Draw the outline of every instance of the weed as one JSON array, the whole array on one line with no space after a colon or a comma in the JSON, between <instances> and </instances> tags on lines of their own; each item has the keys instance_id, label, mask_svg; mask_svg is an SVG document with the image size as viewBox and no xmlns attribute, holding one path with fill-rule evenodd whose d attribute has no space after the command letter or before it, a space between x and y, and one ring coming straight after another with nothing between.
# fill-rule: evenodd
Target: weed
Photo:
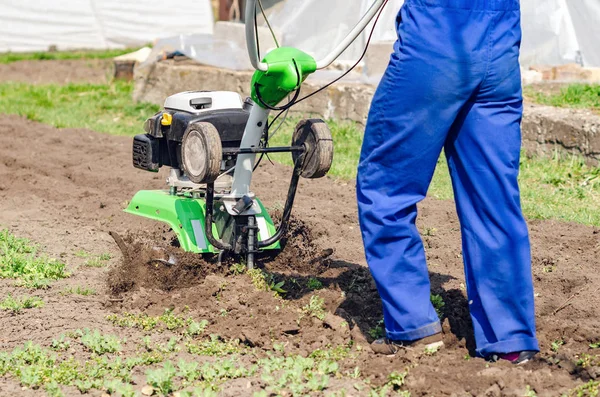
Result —
<instances>
[{"instance_id":1,"label":"weed","mask_svg":"<svg viewBox=\"0 0 600 397\"><path fill-rule=\"evenodd\" d=\"M582 354L578 356L578 359L576 363L577 365L582 367L585 368L598 365L600 364L600 357L596 355L591 355L586 353L582 353Z\"/></svg>"},{"instance_id":2,"label":"weed","mask_svg":"<svg viewBox=\"0 0 600 397\"><path fill-rule=\"evenodd\" d=\"M312 295L310 299L309 303L302 308L302 314L307 316L314 317L322 321L324 320L326 315L324 305L324 299L316 295Z\"/></svg>"},{"instance_id":3,"label":"weed","mask_svg":"<svg viewBox=\"0 0 600 397\"><path fill-rule=\"evenodd\" d=\"M200 322L192 321L189 325L185 333L189 336L197 336L203 334L205 330L208 325L209 324L207 320L201 320Z\"/></svg>"},{"instance_id":4,"label":"weed","mask_svg":"<svg viewBox=\"0 0 600 397\"><path fill-rule=\"evenodd\" d=\"M262 291L273 291L277 295L286 293L287 291L283 289L284 281L277 282L273 276L273 275L267 273L260 269L249 269L246 273L250 276L252 283L257 290Z\"/></svg>"},{"instance_id":5,"label":"weed","mask_svg":"<svg viewBox=\"0 0 600 397\"><path fill-rule=\"evenodd\" d=\"M589 380L589 382L571 390L566 394L562 397L596 397L600 395L600 381Z\"/></svg>"},{"instance_id":6,"label":"weed","mask_svg":"<svg viewBox=\"0 0 600 397\"><path fill-rule=\"evenodd\" d=\"M94 295L97 293L94 289L79 286L75 287L68 287L64 289L61 293L63 295L72 294L86 296Z\"/></svg>"},{"instance_id":7,"label":"weed","mask_svg":"<svg viewBox=\"0 0 600 397\"><path fill-rule=\"evenodd\" d=\"M169 360L163 364L163 367L158 369L146 371L147 383L164 396L166 396L173 391L173 379L177 372L175 367Z\"/></svg>"},{"instance_id":8,"label":"weed","mask_svg":"<svg viewBox=\"0 0 600 397\"><path fill-rule=\"evenodd\" d=\"M445 303L441 295L433 294L431 294L431 299L430 297L432 304L433 305L439 318L443 318L443 309L445 305Z\"/></svg>"},{"instance_id":9,"label":"weed","mask_svg":"<svg viewBox=\"0 0 600 397\"><path fill-rule=\"evenodd\" d=\"M187 351L192 354L204 356L224 356L230 354L238 353L242 350L238 339L227 342L222 341L219 335L211 334L209 340L194 343L190 342L186 344Z\"/></svg>"},{"instance_id":10,"label":"weed","mask_svg":"<svg viewBox=\"0 0 600 397\"><path fill-rule=\"evenodd\" d=\"M436 228L427 227L429 228L425 228L425 230L423 232L423 236L427 236L432 237L436 235L434 234L438 231L437 230Z\"/></svg>"},{"instance_id":11,"label":"weed","mask_svg":"<svg viewBox=\"0 0 600 397\"><path fill-rule=\"evenodd\" d=\"M74 253L74 255L77 257L82 258L86 258L90 256L90 254L83 250L79 250Z\"/></svg>"},{"instance_id":12,"label":"weed","mask_svg":"<svg viewBox=\"0 0 600 397\"><path fill-rule=\"evenodd\" d=\"M64 334L61 334L58 339L53 339L51 343L51 349L57 351L63 351L67 350L70 346L71 345L70 341L66 338Z\"/></svg>"},{"instance_id":13,"label":"weed","mask_svg":"<svg viewBox=\"0 0 600 397\"><path fill-rule=\"evenodd\" d=\"M167 330L173 331L180 330L185 334L190 336L194 336L202 334L209 322L205 320L197 322L190 317L185 318L174 314L172 309L168 309L160 316L149 316L143 313L136 314L127 312L122 315L113 314L106 317L107 320L120 327L137 328L146 331L157 329L160 331Z\"/></svg>"},{"instance_id":14,"label":"weed","mask_svg":"<svg viewBox=\"0 0 600 397\"><path fill-rule=\"evenodd\" d=\"M81 334L81 341L84 346L89 350L94 353L100 355L107 353L113 353L117 352L121 350L121 342L118 337L111 335L102 335L98 330L90 331L89 329L85 329Z\"/></svg>"},{"instance_id":15,"label":"weed","mask_svg":"<svg viewBox=\"0 0 600 397\"><path fill-rule=\"evenodd\" d=\"M565 342L561 339L557 340L556 340L551 343L551 350L556 353Z\"/></svg>"},{"instance_id":16,"label":"weed","mask_svg":"<svg viewBox=\"0 0 600 397\"><path fill-rule=\"evenodd\" d=\"M377 339L381 338L385 336L384 321L382 318L381 320L379 320L375 327L371 328L368 332L372 339Z\"/></svg>"},{"instance_id":17,"label":"weed","mask_svg":"<svg viewBox=\"0 0 600 397\"><path fill-rule=\"evenodd\" d=\"M426 346L424 350L425 355L430 356L434 356L439 350L439 346Z\"/></svg>"},{"instance_id":18,"label":"weed","mask_svg":"<svg viewBox=\"0 0 600 397\"><path fill-rule=\"evenodd\" d=\"M528 384L526 387L525 393L523 397L537 397L535 390L533 390Z\"/></svg>"},{"instance_id":19,"label":"weed","mask_svg":"<svg viewBox=\"0 0 600 397\"><path fill-rule=\"evenodd\" d=\"M44 303L41 298L37 297L24 296L15 299L9 294L7 298L4 301L0 302L0 309L10 311L15 314L21 312L22 309L27 309L43 307Z\"/></svg>"},{"instance_id":20,"label":"weed","mask_svg":"<svg viewBox=\"0 0 600 397\"><path fill-rule=\"evenodd\" d=\"M101 254L100 256L94 257L87 260L84 265L88 267L93 267L97 268L104 267L107 265L106 261L110 260L110 255L106 254Z\"/></svg>"},{"instance_id":21,"label":"weed","mask_svg":"<svg viewBox=\"0 0 600 397\"><path fill-rule=\"evenodd\" d=\"M315 278L310 278L307 283L307 288L314 291L315 290L319 290L324 288L323 283L319 280Z\"/></svg>"},{"instance_id":22,"label":"weed","mask_svg":"<svg viewBox=\"0 0 600 397\"><path fill-rule=\"evenodd\" d=\"M246 265L242 263L236 263L230 266L230 272L235 275L240 275L245 273L246 271Z\"/></svg>"},{"instance_id":23,"label":"weed","mask_svg":"<svg viewBox=\"0 0 600 397\"><path fill-rule=\"evenodd\" d=\"M593 349L600 348L600 340L599 342L591 343L590 342L589 347Z\"/></svg>"},{"instance_id":24,"label":"weed","mask_svg":"<svg viewBox=\"0 0 600 397\"><path fill-rule=\"evenodd\" d=\"M24 286L30 288L46 288L50 283L53 280L69 277L69 275L65 270L65 264L45 257L37 255L37 248L26 239L16 237L7 230L0 230L0 278L9 278L16 279L18 285Z\"/></svg>"}]
</instances>

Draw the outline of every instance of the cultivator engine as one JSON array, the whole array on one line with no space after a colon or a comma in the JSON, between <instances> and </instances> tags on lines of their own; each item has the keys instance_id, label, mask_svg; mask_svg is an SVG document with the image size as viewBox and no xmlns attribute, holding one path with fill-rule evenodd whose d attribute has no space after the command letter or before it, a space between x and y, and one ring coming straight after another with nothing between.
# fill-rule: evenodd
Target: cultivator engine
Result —
<instances>
[{"instance_id":1,"label":"cultivator engine","mask_svg":"<svg viewBox=\"0 0 600 397\"><path fill-rule=\"evenodd\" d=\"M193 91L180 93L166 98L163 110L148 119L144 125L145 133L134 137L133 148L133 166L153 172L164 166L170 167L166 190L139 191L133 198L127 208L127 212L167 223L176 234L182 249L197 253L233 253L244 258L249 269L254 266L255 255L262 250L276 250L280 248L279 240L286 231L300 177L319 178L327 174L333 160L333 143L329 128L322 120L312 119L300 121L293 132L291 146L273 147L268 146L270 134L269 114L273 110L279 111L278 118L292 106L308 97L298 99L301 85L309 74L332 63L351 43L387 0L377 0L346 38L334 51L321 61L316 61L309 55L293 48L281 47L269 52L260 63L255 31L256 0L249 0L246 9L246 27L247 43L251 61L256 70L252 80L251 97L243 101L238 93L219 91L215 92ZM250 189L253 172L257 165L256 157L281 152L291 153L294 164L286 202L277 228L262 203ZM277 104L294 92L294 98L285 106L277 108Z\"/></svg>"}]
</instances>

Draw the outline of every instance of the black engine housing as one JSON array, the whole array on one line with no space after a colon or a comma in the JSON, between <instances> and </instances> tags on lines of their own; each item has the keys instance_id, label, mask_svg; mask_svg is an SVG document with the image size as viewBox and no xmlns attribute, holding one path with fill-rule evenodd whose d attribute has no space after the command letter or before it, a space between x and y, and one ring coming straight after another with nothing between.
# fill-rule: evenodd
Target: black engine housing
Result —
<instances>
[{"instance_id":1,"label":"black engine housing","mask_svg":"<svg viewBox=\"0 0 600 397\"><path fill-rule=\"evenodd\" d=\"M189 125L195 122L207 122L212 124L219 133L223 149L232 148L239 148L249 114L248 109L222 109L204 112L197 114L166 109L154 115L146 121L144 128L147 133L136 135L133 142L133 167L155 172L162 166L168 166L174 168L181 169L181 144L183 136ZM171 114L172 119L170 125L162 126L161 121L165 113ZM224 156L225 167L232 167L235 163L235 158Z\"/></svg>"}]
</instances>

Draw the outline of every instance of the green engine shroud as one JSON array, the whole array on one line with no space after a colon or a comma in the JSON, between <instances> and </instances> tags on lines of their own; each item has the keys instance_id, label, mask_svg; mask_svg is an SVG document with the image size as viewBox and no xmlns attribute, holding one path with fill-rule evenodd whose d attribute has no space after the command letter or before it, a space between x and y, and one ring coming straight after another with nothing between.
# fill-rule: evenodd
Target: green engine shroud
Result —
<instances>
[{"instance_id":1,"label":"green engine shroud","mask_svg":"<svg viewBox=\"0 0 600 397\"><path fill-rule=\"evenodd\" d=\"M128 213L167 223L176 234L183 250L196 253L217 253L220 252L210 244L205 234L205 222L206 204L204 199L197 199L186 196L172 195L167 191L159 190L143 190L136 193L128 206L124 211ZM275 234L276 229L267 211L259 200L254 199L259 205L262 212L256 215L256 222L259 229L258 237L259 241L268 239ZM212 224L213 235L216 239L221 235L215 223ZM264 250L280 249L280 243L276 242Z\"/></svg>"}]
</instances>

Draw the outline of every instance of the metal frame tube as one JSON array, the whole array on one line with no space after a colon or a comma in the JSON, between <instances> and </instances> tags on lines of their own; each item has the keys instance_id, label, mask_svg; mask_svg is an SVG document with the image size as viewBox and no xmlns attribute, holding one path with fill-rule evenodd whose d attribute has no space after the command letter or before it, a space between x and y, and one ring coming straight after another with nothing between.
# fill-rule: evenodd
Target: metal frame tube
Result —
<instances>
[{"instance_id":1,"label":"metal frame tube","mask_svg":"<svg viewBox=\"0 0 600 397\"><path fill-rule=\"evenodd\" d=\"M254 104L250 112L249 118L244 132L240 146L240 150L253 149L258 148L270 111ZM256 157L256 152L251 151L250 153L238 155L233 178L233 182L231 192L231 197L242 197L250 193L250 187L254 165Z\"/></svg>"}]
</instances>

